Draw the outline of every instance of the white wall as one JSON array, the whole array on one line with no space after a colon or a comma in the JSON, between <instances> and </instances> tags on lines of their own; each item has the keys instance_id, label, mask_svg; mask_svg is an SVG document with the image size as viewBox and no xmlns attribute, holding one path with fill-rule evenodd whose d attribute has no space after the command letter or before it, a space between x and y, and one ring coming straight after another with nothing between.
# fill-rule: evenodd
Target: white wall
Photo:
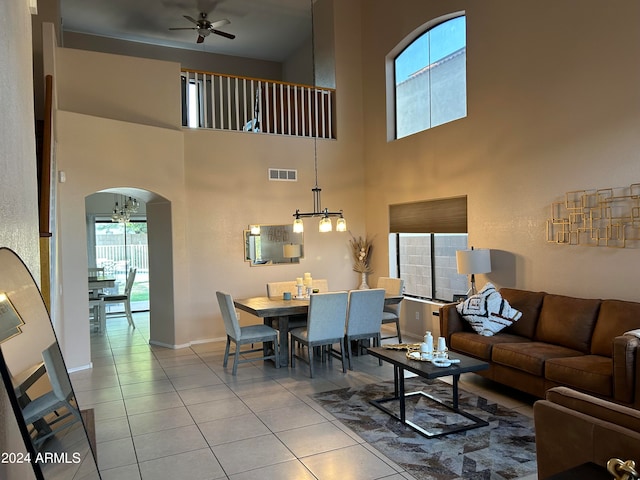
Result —
<instances>
[{"instance_id":1,"label":"white wall","mask_svg":"<svg viewBox=\"0 0 640 480\"><path fill-rule=\"evenodd\" d=\"M480 286L488 279L498 285L578 296L640 300L636 281L639 250L561 246L545 242L545 224L552 202L563 199L565 191L625 186L640 180L640 138L637 133L640 122L640 68L634 60L640 56L640 31L637 27L640 3L630 0L616 2L615 8L596 0L506 2L502 0L433 2L405 1L400 8L389 9L389 1L371 0L363 10L363 78L365 133L367 232L383 237L388 233L388 204L468 195L469 245L492 249L493 273L477 278ZM459 10L467 10L467 49L468 117L397 141L386 142L385 73L383 59L405 36L430 19ZM386 270L387 258L377 255L373 261L378 272Z\"/></svg>"},{"instance_id":2,"label":"white wall","mask_svg":"<svg viewBox=\"0 0 640 480\"><path fill-rule=\"evenodd\" d=\"M20 0L5 0L0 5L0 83L0 108L3 113L0 119L0 221L0 246L8 247L16 251L26 263L35 278L40 278L39 258L36 168L31 47L31 19L27 2ZM0 452L25 452L24 444L18 430L4 389L0 388L0 419ZM30 464L0 464L0 477L10 480L35 478Z\"/></svg>"}]
</instances>

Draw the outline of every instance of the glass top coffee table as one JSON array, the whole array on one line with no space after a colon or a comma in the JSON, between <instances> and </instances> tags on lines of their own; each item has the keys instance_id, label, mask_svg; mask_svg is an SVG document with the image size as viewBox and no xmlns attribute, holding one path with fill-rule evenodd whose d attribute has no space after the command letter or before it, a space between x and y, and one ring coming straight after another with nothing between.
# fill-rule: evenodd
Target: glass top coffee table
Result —
<instances>
[{"instance_id":1,"label":"glass top coffee table","mask_svg":"<svg viewBox=\"0 0 640 480\"><path fill-rule=\"evenodd\" d=\"M448 356L452 359L459 359L460 363L454 363L447 367L438 367L431 363L407 358L406 351L380 347L368 348L368 353L394 366L394 396L370 401L373 405L424 436L432 438L489 425L486 421L459 408L459 395L458 384L459 378L462 373L484 370L489 368L489 363L454 352ZM448 425L435 431L430 431L408 419L406 413L406 399L416 395L423 396L470 420L470 423ZM452 390L452 403L449 404L425 392L421 391L406 393L404 373L405 370L427 379L434 379L447 376L453 376ZM384 405L389 402L399 402L399 413L390 409Z\"/></svg>"}]
</instances>

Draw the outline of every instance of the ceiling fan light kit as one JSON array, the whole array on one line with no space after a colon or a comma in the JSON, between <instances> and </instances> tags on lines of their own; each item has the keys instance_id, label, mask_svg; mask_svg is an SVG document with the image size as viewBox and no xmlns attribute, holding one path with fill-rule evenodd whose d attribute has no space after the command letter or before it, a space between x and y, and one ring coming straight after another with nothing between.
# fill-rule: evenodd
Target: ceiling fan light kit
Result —
<instances>
[{"instance_id":1,"label":"ceiling fan light kit","mask_svg":"<svg viewBox=\"0 0 640 480\"><path fill-rule=\"evenodd\" d=\"M206 12L201 12L198 21L188 15L184 15L183 17L191 22L196 26L192 27L173 27L168 30L196 30L198 35L196 43L203 43L205 38L212 33L230 39L234 39L235 35L219 30L218 28L231 23L229 19L223 19L212 22L208 20Z\"/></svg>"}]
</instances>

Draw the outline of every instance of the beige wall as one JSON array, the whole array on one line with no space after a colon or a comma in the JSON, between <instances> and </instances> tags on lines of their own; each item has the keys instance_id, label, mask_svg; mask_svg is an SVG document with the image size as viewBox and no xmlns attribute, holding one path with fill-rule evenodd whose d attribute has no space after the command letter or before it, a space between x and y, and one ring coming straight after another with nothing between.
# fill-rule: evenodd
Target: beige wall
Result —
<instances>
[{"instance_id":1,"label":"beige wall","mask_svg":"<svg viewBox=\"0 0 640 480\"><path fill-rule=\"evenodd\" d=\"M79 113L167 128L181 128L181 113L180 96L176 97L175 92L180 90L180 67L178 63L168 62L63 48L58 48L56 62L56 78L59 109Z\"/></svg>"},{"instance_id":2,"label":"beige wall","mask_svg":"<svg viewBox=\"0 0 640 480\"><path fill-rule=\"evenodd\" d=\"M40 278L39 256L36 168L35 155L31 42L31 18L27 3L22 0L4 0L0 7L0 58L0 83L2 90L0 97L0 108L3 114L0 118L0 221L0 246L8 247L16 251L26 263L35 278ZM0 452L26 452L4 388L0 388L0 419ZM36 478L29 464L0 464L0 477L11 480Z\"/></svg>"},{"instance_id":3,"label":"beige wall","mask_svg":"<svg viewBox=\"0 0 640 480\"><path fill-rule=\"evenodd\" d=\"M165 47L154 45L74 32L64 32L63 47L77 49L131 56L132 57L153 59L180 63L185 68L211 72L278 80L282 79L282 65L278 62L243 58L192 50Z\"/></svg>"},{"instance_id":4,"label":"beige wall","mask_svg":"<svg viewBox=\"0 0 640 480\"><path fill-rule=\"evenodd\" d=\"M149 217L151 342L179 347L193 343L226 337L214 293L222 289L238 297L264 294L266 281L291 280L309 271L315 278L327 278L333 290L357 287L359 276L352 272L347 233L318 234L317 219L305 220L305 257L299 265L251 267L244 260L242 232L251 223L291 223L295 209L310 211L313 207L311 189L314 184L314 143L311 139L230 132L164 128L158 127L181 121L173 103L179 103L179 86L174 82L179 65L149 60L136 62L133 58L60 48L56 50L59 105L56 120L58 169L65 171L67 182L58 186L60 257L62 295L60 316L67 345L73 345L67 360L72 367L88 366L90 357L87 321L85 197L97 191L132 188L150 193L154 200L146 205ZM338 98L338 140L317 141L319 186L323 188L322 203L331 210L343 209L351 230L358 236L365 233L364 177L362 159L362 96L356 93ZM349 45L340 52L345 67L336 70L337 88L359 91L360 71L345 66L360 62L359 26L345 23L341 27ZM270 182L266 173L269 167L298 169L299 182ZM135 89L135 98L119 99L120 90L149 81L147 67L154 72L154 89ZM161 122L142 118L146 104L160 100ZM154 91L172 92L159 99ZM150 219L154 215L165 220L156 222Z\"/></svg>"},{"instance_id":5,"label":"beige wall","mask_svg":"<svg viewBox=\"0 0 640 480\"><path fill-rule=\"evenodd\" d=\"M463 195L468 195L469 245L492 249L493 272L478 279L481 286L488 279L499 285L586 297L612 297L640 301L636 281L639 250L558 246L545 242L545 224L551 202L564 198L565 191L623 186L640 181L640 138L637 133L640 122L640 69L634 60L640 56L640 33L636 20L640 14L640 3L632 0L618 1L615 8L596 0L510 2L505 0L432 2L404 1L401 8L389 9L389 1L371 0L363 11L363 77L365 132L367 231L382 238L388 231L388 204ZM383 59L406 35L430 19L458 10L467 10L467 47L468 117L394 142L386 142L385 103L385 72ZM376 271L384 272L388 259L382 255L375 255Z\"/></svg>"},{"instance_id":6,"label":"beige wall","mask_svg":"<svg viewBox=\"0 0 640 480\"><path fill-rule=\"evenodd\" d=\"M374 272L370 282L387 273L388 204L461 195L468 195L470 244L492 249L494 271L478 282L588 297L640 298L631 280L638 250L556 246L545 242L545 224L550 204L569 190L623 185L640 180L637 131L640 70L626 61L639 55L640 35L633 21L640 6L631 0L620 2L615 14L594 0L579 4L588 8L577 10L575 1L516 3L488 0L479 6L470 1L432 2L405 1L402 8L388 9L388 2L351 0L333 3L338 126L338 141L318 141L319 184L323 189L323 206L344 210L352 233L375 235ZM226 132L167 129L101 119L103 106L87 92L92 116L59 111L58 161L69 181L60 187L60 224L65 305L84 326L85 273L84 197L107 188L132 187L157 194L154 210L171 224L156 225L172 254L156 266L175 301L154 312L152 291L152 341L177 346L224 337L213 292L225 289L237 297L263 294L265 282L292 279L306 271L329 279L332 289L350 288L359 284L348 254L348 234L321 236L315 230L316 221L306 220L306 257L299 266L250 267L243 261L242 231L249 223L288 223L295 208L311 210L314 173L312 140ZM466 10L468 19L468 117L398 141L386 142L384 57L403 37L429 19L457 10ZM110 68L99 82L108 85L124 74L136 84L145 73L123 57L109 56ZM102 62L102 54L71 54L65 57L66 79L74 75L73 86L82 81L86 62ZM404 319L407 331L418 332L428 326L430 309L412 305ZM267 167L298 168L300 182L268 182ZM130 113L123 106L117 114L139 122L140 108L155 98L141 89ZM161 114L163 124L172 125L178 94ZM117 90L100 90L106 113ZM157 77L157 88L171 90L174 78ZM70 337L81 331L82 344L88 343L88 333L70 326L64 329ZM88 351L77 345L76 366L88 360ZM59 88L71 98L68 85ZM87 106L68 103L78 110ZM167 63L149 66L164 69ZM175 63L166 70L178 71Z\"/></svg>"}]
</instances>

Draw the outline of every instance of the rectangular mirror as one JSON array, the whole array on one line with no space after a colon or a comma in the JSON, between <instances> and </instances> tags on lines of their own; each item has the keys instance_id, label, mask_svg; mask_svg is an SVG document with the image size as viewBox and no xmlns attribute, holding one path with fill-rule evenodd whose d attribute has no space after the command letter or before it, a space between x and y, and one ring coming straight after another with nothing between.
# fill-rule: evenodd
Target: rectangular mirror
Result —
<instances>
[{"instance_id":1,"label":"rectangular mirror","mask_svg":"<svg viewBox=\"0 0 640 480\"><path fill-rule=\"evenodd\" d=\"M250 262L250 266L255 266L291 264L298 264L304 256L303 233L294 233L292 224L286 225L252 225L250 230L245 230L243 235L245 256L245 261Z\"/></svg>"}]
</instances>

